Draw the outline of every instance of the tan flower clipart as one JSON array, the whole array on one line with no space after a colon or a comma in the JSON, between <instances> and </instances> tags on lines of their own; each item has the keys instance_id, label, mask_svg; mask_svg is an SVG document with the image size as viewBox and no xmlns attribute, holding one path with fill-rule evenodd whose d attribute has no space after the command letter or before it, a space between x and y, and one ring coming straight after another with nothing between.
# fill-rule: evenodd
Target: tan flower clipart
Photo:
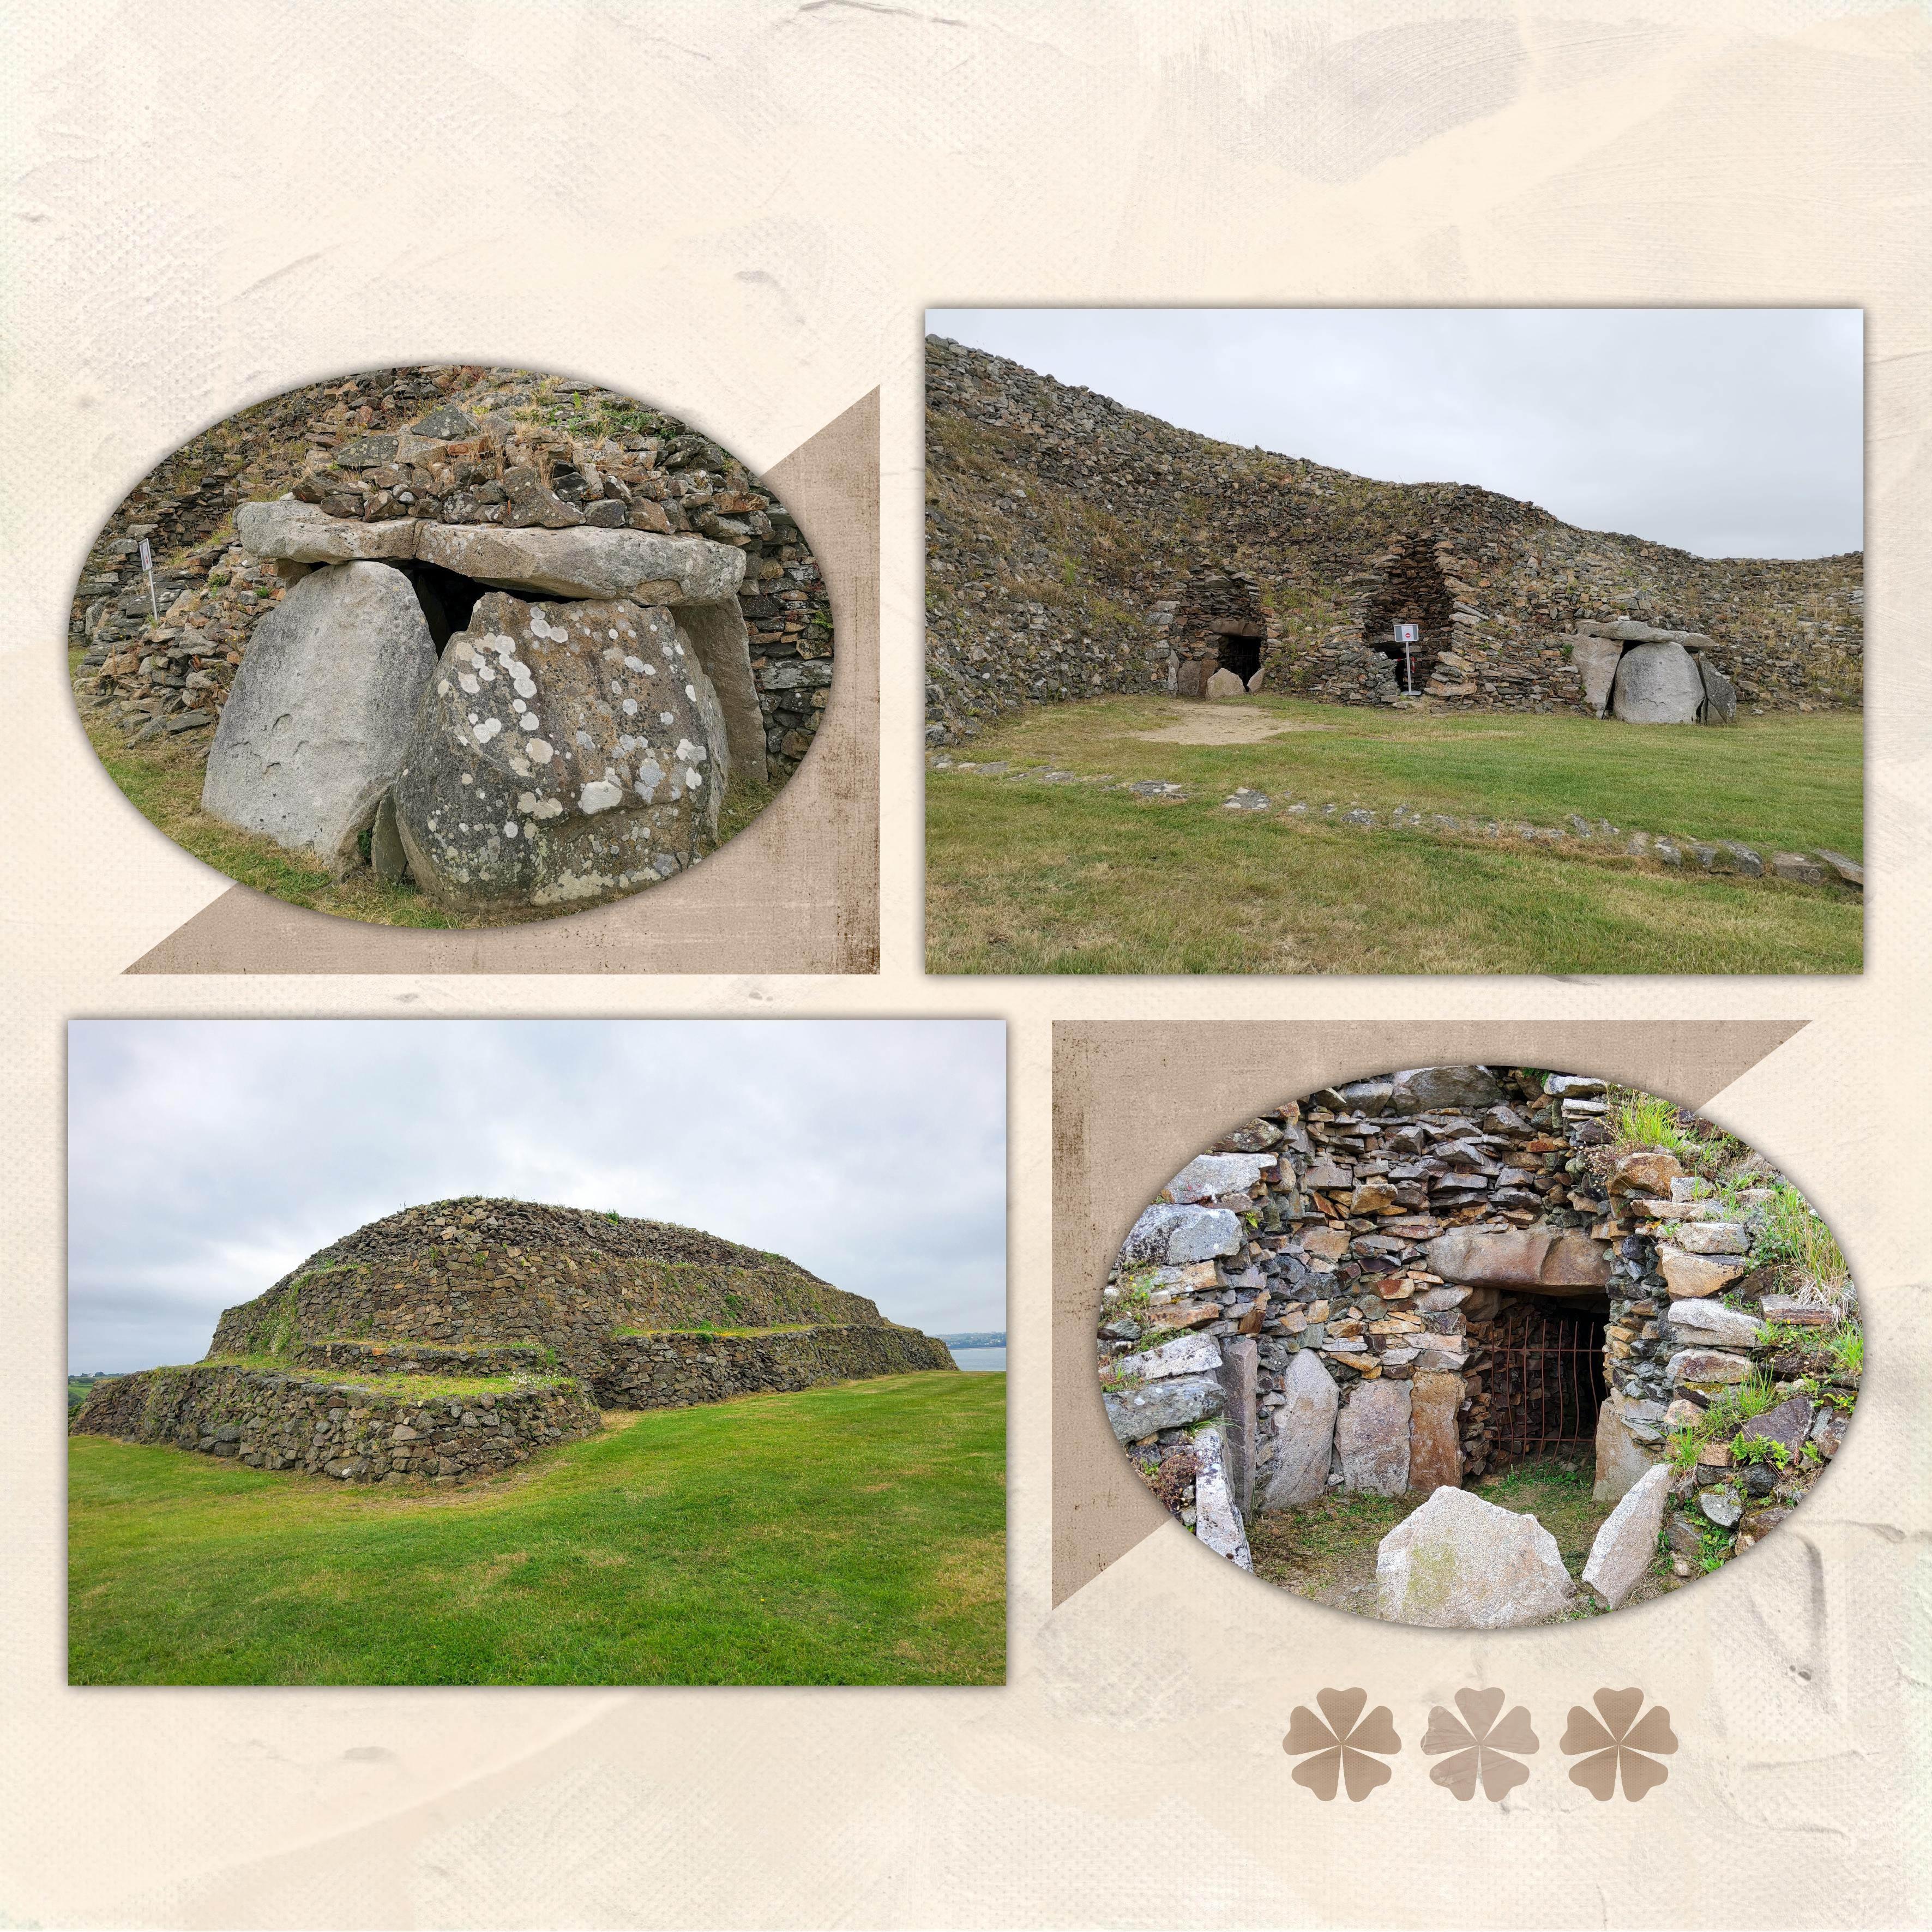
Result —
<instances>
[{"instance_id":1,"label":"tan flower clipart","mask_svg":"<svg viewBox=\"0 0 1932 1932\"><path fill-rule=\"evenodd\" d=\"M1559 1748L1566 1754L1589 1753L1570 1769L1569 1778L1600 1802L1612 1798L1621 1774L1625 1799L1636 1802L1668 1778L1667 1768L1644 1754L1672 1754L1678 1743L1670 1725L1668 1710L1655 1705L1639 1720L1645 1694L1639 1689L1599 1689L1593 1696L1603 1723L1581 1706L1572 1706Z\"/></svg>"},{"instance_id":2,"label":"tan flower clipart","mask_svg":"<svg viewBox=\"0 0 1932 1932\"><path fill-rule=\"evenodd\" d=\"M1540 1748L1526 1707L1518 1706L1499 1718L1506 1695L1501 1689L1459 1690L1454 1697L1461 1718L1441 1706L1433 1707L1420 1748L1426 1754L1454 1754L1430 1768L1430 1780L1448 1788L1458 1800L1469 1801L1480 1784L1486 1798L1496 1802L1528 1778L1528 1768L1510 1754L1531 1755Z\"/></svg>"},{"instance_id":3,"label":"tan flower clipart","mask_svg":"<svg viewBox=\"0 0 1932 1932\"><path fill-rule=\"evenodd\" d=\"M1292 1774L1293 1779L1325 1802L1335 1798L1339 1780L1351 1802L1360 1802L1391 1777L1390 1769L1368 1754L1394 1754L1402 1748L1388 1706L1380 1706L1362 1717L1368 1694L1361 1688L1341 1690L1324 1688L1316 1694L1326 1724L1304 1706L1295 1706L1282 1747L1288 1754L1304 1758Z\"/></svg>"}]
</instances>

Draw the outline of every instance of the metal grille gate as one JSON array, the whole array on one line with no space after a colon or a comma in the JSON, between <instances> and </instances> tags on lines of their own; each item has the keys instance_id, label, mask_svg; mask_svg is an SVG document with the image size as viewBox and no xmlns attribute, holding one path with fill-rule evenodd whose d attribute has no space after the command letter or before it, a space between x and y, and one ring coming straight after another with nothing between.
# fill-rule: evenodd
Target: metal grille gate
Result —
<instances>
[{"instance_id":1,"label":"metal grille gate","mask_svg":"<svg viewBox=\"0 0 1932 1932\"><path fill-rule=\"evenodd\" d=\"M1605 1324L1600 1316L1547 1314L1536 1311L1516 1317L1492 1347L1492 1387L1494 1447L1505 1457L1514 1459L1592 1444L1605 1387L1602 1366Z\"/></svg>"}]
</instances>

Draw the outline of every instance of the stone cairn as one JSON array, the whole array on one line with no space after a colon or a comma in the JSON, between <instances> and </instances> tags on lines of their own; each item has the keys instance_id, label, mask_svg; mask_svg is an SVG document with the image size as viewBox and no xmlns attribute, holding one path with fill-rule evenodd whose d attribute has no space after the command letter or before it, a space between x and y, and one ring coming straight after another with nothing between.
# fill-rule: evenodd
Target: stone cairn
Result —
<instances>
[{"instance_id":1,"label":"stone cairn","mask_svg":"<svg viewBox=\"0 0 1932 1932\"><path fill-rule=\"evenodd\" d=\"M928 741L967 742L991 719L1021 704L1169 690L1171 632L1188 583L1214 573L1250 581L1265 616L1264 688L1338 703L1396 705L1406 699L1391 627L1412 610L1422 628L1418 688L1432 706L1454 710L1592 711L1582 640L1626 623L1654 633L1628 642L1688 642L1694 686L1676 659L1631 671L1630 702L1679 722L1688 696L1705 722L1719 722L1698 658L1752 710L1815 710L1858 702L1862 682L1862 557L1708 560L1634 537L1574 529L1533 505L1466 484L1386 484L1298 458L1215 442L982 352L932 337L926 342Z\"/></svg>"},{"instance_id":2,"label":"stone cairn","mask_svg":"<svg viewBox=\"0 0 1932 1932\"><path fill-rule=\"evenodd\" d=\"M860 1377L956 1368L944 1342L886 1320L871 1300L836 1288L787 1259L668 1224L513 1201L473 1198L427 1204L369 1224L309 1258L254 1300L224 1312L202 1362L104 1379L88 1392L70 1430L172 1444L270 1469L301 1468L350 1482L453 1481L508 1468L538 1447L595 1431L600 1409L680 1406Z\"/></svg>"},{"instance_id":3,"label":"stone cairn","mask_svg":"<svg viewBox=\"0 0 1932 1932\"><path fill-rule=\"evenodd\" d=\"M1462 1066L1414 1070L1324 1090L1250 1120L1184 1168L1134 1225L1108 1273L1096 1329L1097 1361L1108 1421L1147 1485L1202 1542L1250 1569L1250 1525L1337 1491L1399 1496L1461 1486L1507 1462L1505 1408L1554 1406L1553 1370L1522 1346L1530 1322L1565 1312L1600 1318L1604 1340L1593 1387L1597 1498L1617 1503L1582 1580L1612 1608L1651 1570L1663 1530L1672 1550L1711 1567L1782 1521L1840 1444L1857 1382L1793 1339L1839 1318L1814 1297L1778 1293L1778 1273L1752 1264L1753 1234L1666 1151L1610 1146L1607 1084L1594 1078ZM1545 1532L1473 1496L1441 1508L1388 1545L1380 1615L1448 1624L1530 1622L1565 1610L1576 1591ZM1785 1376L1771 1413L1678 1454L1754 1375ZM1424 1580L1450 1571L1424 1558L1444 1535L1460 1585L1442 1603L1425 1599ZM1744 1461L1729 1444L1766 1430L1790 1453ZM1737 1198L1747 1220L1771 1198L1769 1171ZM1484 1567L1535 1584L1484 1595Z\"/></svg>"},{"instance_id":4,"label":"stone cairn","mask_svg":"<svg viewBox=\"0 0 1932 1932\"><path fill-rule=\"evenodd\" d=\"M74 605L80 698L141 740L176 739L227 766L208 808L339 868L360 862L387 786L398 776L404 712L454 637L475 645L500 633L464 628L485 589L505 590L567 627L564 602L628 602L633 627L651 610L674 613L680 643L706 674L688 682L722 743L692 732L675 703L622 712L628 688L572 695L562 736L566 750L601 758L591 782L631 790L652 755L664 776L646 810L681 802L691 784L661 755L682 740L723 761L698 776L712 796L628 867L553 854L557 898L590 900L651 883L702 856L727 768L760 784L783 778L810 748L831 686L832 627L819 568L788 511L733 457L675 419L596 386L505 370L396 370L297 392L230 419L179 451L126 499L94 546ZM548 795L497 747L508 812L470 816L475 838L495 827L499 851L534 830L554 848L561 830L548 816L505 833ZM308 694L280 736L296 741L298 766L276 786L260 772L286 764L285 743L261 744L260 715ZM448 868L420 884L446 900L502 900L500 877L477 891ZM237 692L259 721L231 757L220 727ZM580 784L558 815L611 811ZM135 556L146 537L159 560L152 597ZM613 709L608 731L576 712L584 702ZM249 648L265 622L264 647L249 670ZM578 845L609 844L610 821ZM387 839L392 872L410 859ZM382 564L394 584L353 566ZM660 746L637 720L671 734Z\"/></svg>"}]
</instances>

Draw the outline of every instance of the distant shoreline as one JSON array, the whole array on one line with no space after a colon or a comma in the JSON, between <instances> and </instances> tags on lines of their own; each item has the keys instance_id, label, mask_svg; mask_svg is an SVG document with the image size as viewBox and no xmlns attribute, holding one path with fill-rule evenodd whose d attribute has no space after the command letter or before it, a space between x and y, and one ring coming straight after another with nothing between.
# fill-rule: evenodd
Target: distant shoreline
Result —
<instances>
[{"instance_id":1,"label":"distant shoreline","mask_svg":"<svg viewBox=\"0 0 1932 1932\"><path fill-rule=\"evenodd\" d=\"M1005 1331L980 1331L952 1334L942 1334L936 1337L950 1348L1004 1348L1007 1343Z\"/></svg>"}]
</instances>

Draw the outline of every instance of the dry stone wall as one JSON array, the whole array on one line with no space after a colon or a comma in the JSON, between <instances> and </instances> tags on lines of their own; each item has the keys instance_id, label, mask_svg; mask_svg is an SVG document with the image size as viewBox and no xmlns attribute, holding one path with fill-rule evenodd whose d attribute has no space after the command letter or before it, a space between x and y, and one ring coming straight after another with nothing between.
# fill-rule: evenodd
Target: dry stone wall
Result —
<instances>
[{"instance_id":1,"label":"dry stone wall","mask_svg":"<svg viewBox=\"0 0 1932 1932\"><path fill-rule=\"evenodd\" d=\"M1177 688L1180 663L1167 638L1184 586L1200 572L1250 580L1266 614L1262 687L1348 704L1402 702L1400 666L1384 650L1391 622L1412 609L1423 629L1424 692L1447 709L1553 710L1586 706L1576 640L1624 620L1706 640L1700 649L1748 709L1799 709L1858 703L1862 686L1862 558L1706 560L1636 537L1574 530L1533 505L1465 484L1386 484L1296 458L1214 442L998 357L934 337L927 341L928 740L960 743L998 715L1024 702Z\"/></svg>"}]
</instances>

